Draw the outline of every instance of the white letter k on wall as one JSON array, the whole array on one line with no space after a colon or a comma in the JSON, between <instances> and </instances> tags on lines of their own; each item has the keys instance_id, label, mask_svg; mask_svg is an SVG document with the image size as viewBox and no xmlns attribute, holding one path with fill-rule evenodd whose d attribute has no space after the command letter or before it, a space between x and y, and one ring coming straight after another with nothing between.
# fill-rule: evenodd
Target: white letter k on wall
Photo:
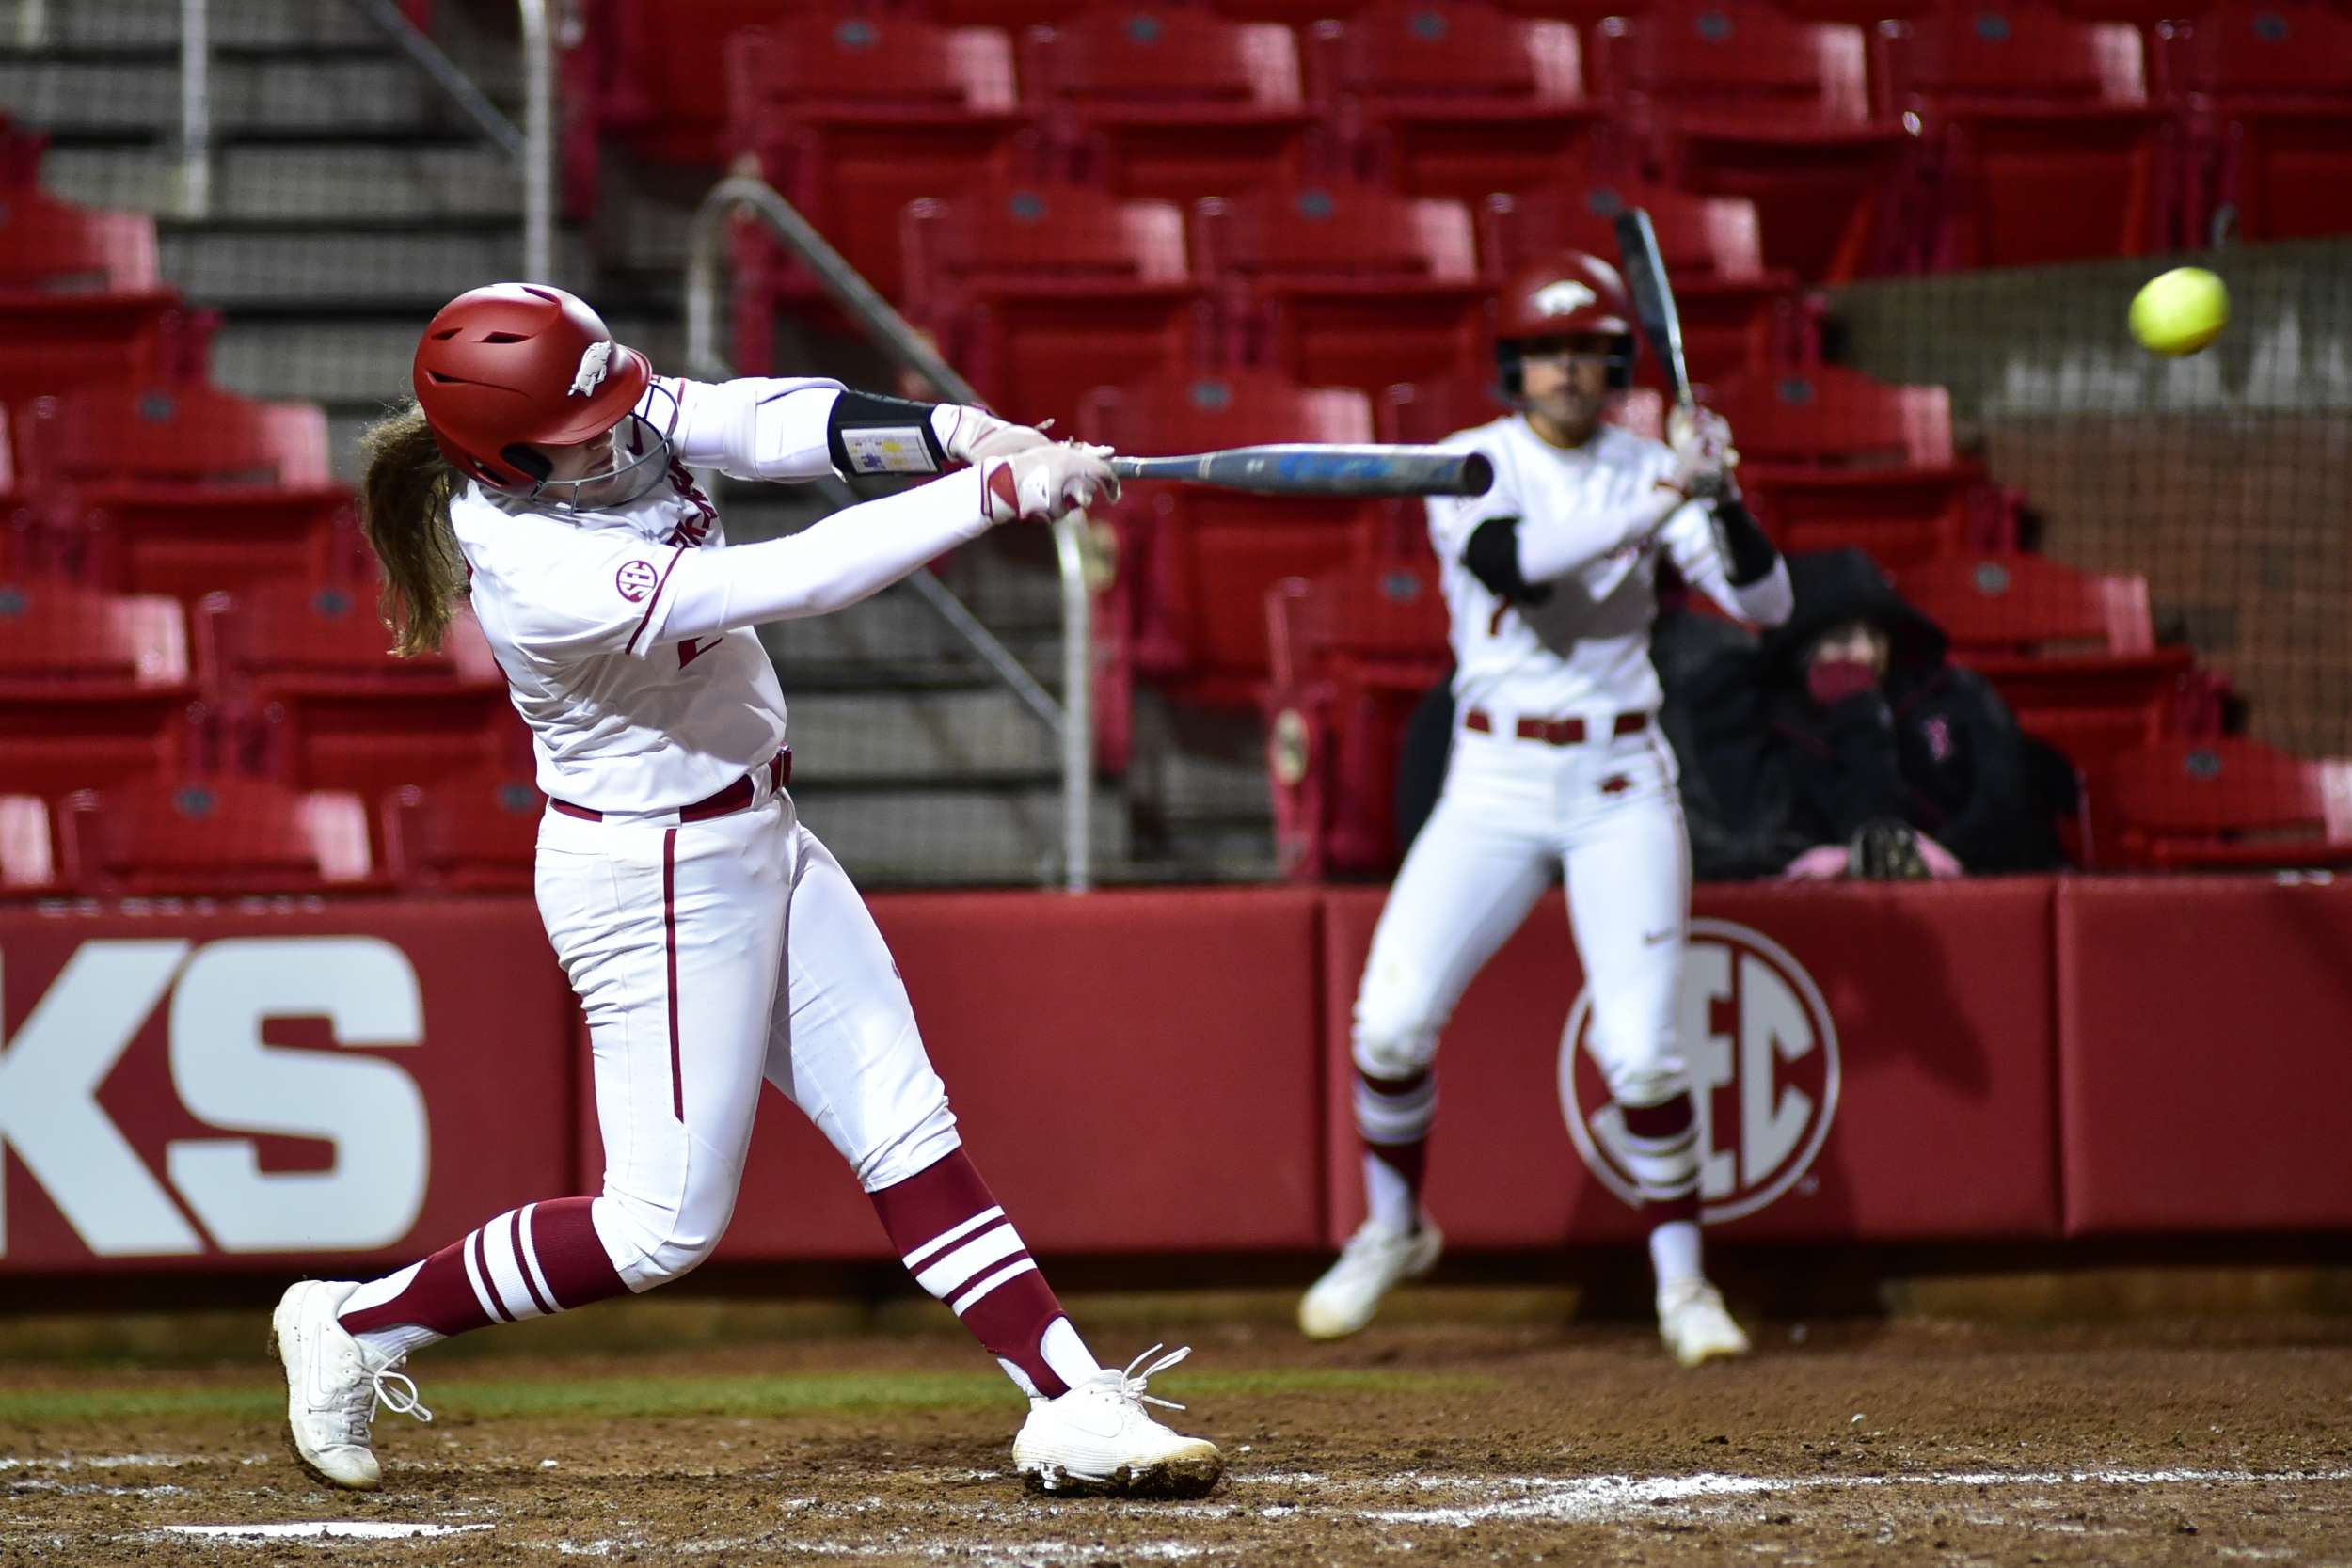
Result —
<instances>
[{"instance_id":1,"label":"white letter k on wall","mask_svg":"<svg viewBox=\"0 0 2352 1568\"><path fill-rule=\"evenodd\" d=\"M86 942L60 972L8 1043L0 1044L0 1147L13 1150L90 1250L100 1256L184 1254L201 1251L203 1242L96 1101L97 1091L169 988L191 946L185 940L132 940ZM4 1194L0 1196L0 1257L8 1249Z\"/></svg>"}]
</instances>

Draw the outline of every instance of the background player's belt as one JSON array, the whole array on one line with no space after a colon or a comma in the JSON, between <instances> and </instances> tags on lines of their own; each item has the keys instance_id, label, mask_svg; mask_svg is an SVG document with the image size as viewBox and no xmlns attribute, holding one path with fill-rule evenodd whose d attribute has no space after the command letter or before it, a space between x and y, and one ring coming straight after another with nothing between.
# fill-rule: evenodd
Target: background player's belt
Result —
<instances>
[{"instance_id":1,"label":"background player's belt","mask_svg":"<svg viewBox=\"0 0 2352 1568\"><path fill-rule=\"evenodd\" d=\"M702 800L678 809L675 815L680 825L729 815L752 804L756 797L755 775L764 768L769 777L771 797L787 787L791 777L791 750L787 745L770 761ZM607 814L560 800L550 799L549 805L559 813L586 820L602 821Z\"/></svg>"},{"instance_id":2,"label":"background player's belt","mask_svg":"<svg viewBox=\"0 0 2352 1568\"><path fill-rule=\"evenodd\" d=\"M1523 718L1517 721L1515 734L1518 738L1537 740L1551 745L1569 745L1581 743L1587 737L1587 725L1581 717L1557 720ZM1610 727L1612 736L1623 736L1640 733L1647 727L1649 717L1646 713L1631 712L1616 715ZM1492 733L1495 725L1491 716L1482 709L1470 709L1465 720L1465 728L1483 733Z\"/></svg>"}]
</instances>

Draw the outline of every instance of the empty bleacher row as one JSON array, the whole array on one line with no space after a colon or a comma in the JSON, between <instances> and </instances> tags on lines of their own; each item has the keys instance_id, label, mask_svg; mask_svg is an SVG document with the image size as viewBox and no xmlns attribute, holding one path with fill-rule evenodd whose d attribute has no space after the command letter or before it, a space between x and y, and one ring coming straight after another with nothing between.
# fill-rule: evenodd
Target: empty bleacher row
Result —
<instances>
[{"instance_id":1,"label":"empty bleacher row","mask_svg":"<svg viewBox=\"0 0 2352 1568\"><path fill-rule=\"evenodd\" d=\"M204 360L211 321L157 280L153 219L138 214L86 211L47 198L38 186L40 137L3 126L0 133L0 892L267 894L394 887L526 887L539 806L522 732L487 646L467 622L443 658L391 659L346 488L330 480L325 418L316 406L253 402L208 385Z\"/></svg>"}]
</instances>

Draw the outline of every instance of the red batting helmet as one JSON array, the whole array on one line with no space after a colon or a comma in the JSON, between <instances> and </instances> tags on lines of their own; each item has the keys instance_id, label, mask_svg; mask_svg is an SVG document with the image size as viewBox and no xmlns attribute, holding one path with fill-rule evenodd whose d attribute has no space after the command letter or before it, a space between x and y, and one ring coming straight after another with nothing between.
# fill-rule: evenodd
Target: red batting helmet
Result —
<instances>
[{"instance_id":1,"label":"red batting helmet","mask_svg":"<svg viewBox=\"0 0 2352 1568\"><path fill-rule=\"evenodd\" d=\"M1609 357L1608 386L1620 390L1630 385L1634 341L1623 285L1614 268L1582 251L1564 251L1522 268L1502 290L1498 302L1495 350L1502 397L1515 404L1521 396L1522 345L1530 341L1595 334L1616 340Z\"/></svg>"},{"instance_id":2,"label":"red batting helmet","mask_svg":"<svg viewBox=\"0 0 2352 1568\"><path fill-rule=\"evenodd\" d=\"M442 453L461 473L499 489L526 489L547 479L545 462L522 448L534 444L567 445L593 439L629 416L650 385L652 371L644 355L616 343L599 316L579 297L540 283L501 283L472 290L449 303L432 320L420 343L413 365L414 392Z\"/></svg>"}]
</instances>

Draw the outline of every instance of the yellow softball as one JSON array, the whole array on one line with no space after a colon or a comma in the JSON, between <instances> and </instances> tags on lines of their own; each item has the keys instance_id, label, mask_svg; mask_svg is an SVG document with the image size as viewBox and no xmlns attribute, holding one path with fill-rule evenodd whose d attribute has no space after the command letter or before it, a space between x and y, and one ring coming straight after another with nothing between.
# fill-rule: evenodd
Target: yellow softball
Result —
<instances>
[{"instance_id":1,"label":"yellow softball","mask_svg":"<svg viewBox=\"0 0 2352 1568\"><path fill-rule=\"evenodd\" d=\"M2229 299L2225 285L2216 274L2199 267L2180 267L2161 274L2145 284L2131 302L2128 320L2133 336L2146 348L2160 355L2179 356L2197 353L2218 336L2229 319Z\"/></svg>"}]
</instances>

